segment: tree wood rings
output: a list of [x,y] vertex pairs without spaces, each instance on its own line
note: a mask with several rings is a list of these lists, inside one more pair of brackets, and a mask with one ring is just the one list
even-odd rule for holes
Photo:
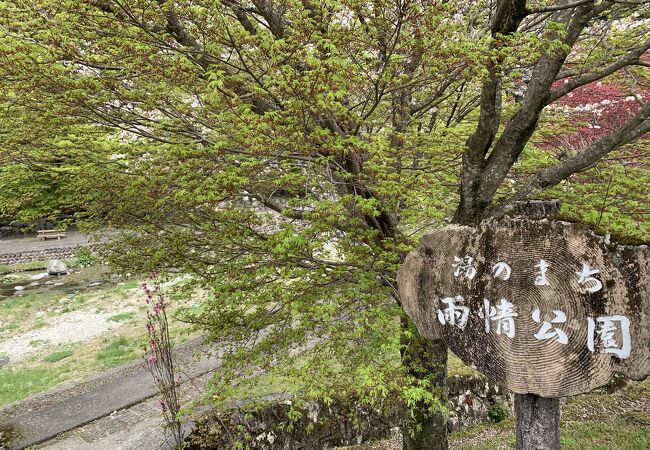
[[650,374],[650,253],[647,246],[624,246],[608,245],[603,238],[574,224],[543,220],[508,219],[485,221],[477,227],[449,226],[424,236],[421,248],[409,254],[398,274],[398,283],[403,307],[424,337],[432,339],[442,338],[463,361],[481,371],[498,383],[516,393],[531,393],[546,397],[568,396],[586,392],[608,383],[614,373],[619,372],[633,379],[641,379]]

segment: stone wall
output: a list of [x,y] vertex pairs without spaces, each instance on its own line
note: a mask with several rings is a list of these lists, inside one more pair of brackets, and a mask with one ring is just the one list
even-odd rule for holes
[[35,261],[73,258],[81,247],[85,245],[75,245],[64,247],[43,249],[10,253],[0,253],[0,265],[6,265],[24,263]]
[[355,399],[334,398],[329,405],[311,402],[298,409],[302,416],[291,421],[289,417],[293,405],[290,399],[282,400],[276,397],[271,403],[256,409],[247,404],[220,414],[209,413],[197,422],[193,431],[185,441],[187,450],[238,448],[238,443],[249,449],[266,450],[330,449],[345,445],[353,445],[368,441],[382,439],[390,436],[399,423],[399,411],[387,405],[383,407],[371,408]]
[[[303,415],[289,427],[288,413],[292,405],[289,399],[275,398],[264,408],[252,409],[245,404],[224,413],[208,413],[198,420],[193,431],[186,441],[188,450],[219,448],[235,448],[235,442],[242,442],[245,448],[260,450],[294,450],[310,448],[328,449],[346,445],[352,445],[387,438],[399,431],[401,414],[395,406],[386,404],[378,408],[371,408],[355,399],[334,399],[330,405],[310,403],[301,409]],[[449,416],[448,426],[450,432],[512,414],[512,396],[490,382],[483,376],[477,373],[470,375],[455,375],[448,378],[449,396],[448,408]]]
[[488,380],[485,376],[477,373],[473,375],[456,375],[448,377],[449,401],[448,400],[449,416],[448,427],[450,431],[458,431],[462,428],[479,424],[495,418],[504,413],[511,415],[514,402],[514,396]]

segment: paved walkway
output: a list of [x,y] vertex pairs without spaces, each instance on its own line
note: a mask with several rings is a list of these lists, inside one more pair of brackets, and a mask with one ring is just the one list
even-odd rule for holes
[[[172,450],[172,440],[164,434],[163,420],[157,398],[150,398],[130,407],[116,411],[108,415],[69,431],[58,435],[54,438],[32,448],[43,450]],[[212,374],[208,373],[181,386],[181,401],[185,404],[205,392]],[[185,433],[191,431],[193,423],[184,424]]]
[[165,440],[163,436],[162,420],[156,399],[148,399],[129,408],[113,412],[109,415],[57,436],[41,445],[36,446],[37,449],[56,450],[134,450],[157,449],[165,447]]
[[[149,372],[138,361],[95,376],[82,383],[64,385],[0,409],[0,429],[11,430],[13,437],[5,445],[9,450],[20,449],[45,442],[61,434],[88,424],[85,430],[78,429],[76,434],[67,437],[76,441],[79,446],[71,446],[74,442],[69,442],[67,447],[50,447],[54,449],[110,448],[114,449],[141,448],[158,448],[158,446],[132,447],[121,445],[128,441],[128,436],[137,436],[129,431],[126,436],[121,432],[115,436],[116,442],[106,441],[106,447],[101,447],[97,441],[117,432],[127,430],[131,427],[140,427],[145,430],[161,430],[158,426],[152,428],[153,423],[160,424],[160,419],[153,400],[147,401],[158,393]],[[181,370],[181,380],[184,392],[190,392],[194,384],[187,381],[197,382],[204,386],[213,370],[220,364],[219,352],[201,342],[201,337],[187,342],[178,347],[176,361]],[[90,423],[102,419],[99,425]]]

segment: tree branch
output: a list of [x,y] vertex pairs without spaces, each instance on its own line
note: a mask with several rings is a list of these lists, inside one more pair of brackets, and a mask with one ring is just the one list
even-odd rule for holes
[[[480,206],[475,204],[476,195],[480,187],[481,175],[485,167],[485,156],[492,144],[500,123],[502,102],[501,93],[501,82],[497,62],[488,65],[488,77],[484,82],[481,90],[480,111],[479,119],[475,132],[466,140],[466,149],[463,155],[461,174],[460,203],[454,221],[464,222],[472,220]],[[491,45],[492,50],[496,47],[501,35],[507,35],[515,32],[526,15],[526,0],[500,0],[491,23],[490,29],[493,41]]]
[[268,27],[272,34],[277,38],[282,38],[285,33],[285,20],[281,12],[275,8],[272,7],[267,0],[252,0],[252,2],[265,20]]
[[274,200],[273,200],[271,196],[266,196],[259,193],[248,190],[247,189],[247,193],[252,197],[256,199],[268,208],[290,219],[297,219],[299,220],[304,219],[304,211],[282,206],[282,205]]
[[634,65],[641,62],[640,58],[644,53],[650,49],[650,38],[643,45],[635,48],[619,59],[598,72],[583,75],[575,78],[565,83],[560,87],[552,91],[546,104],[550,104],[581,86],[588,84],[606,77],[623,68],[629,65]]
[[528,14],[535,14],[542,13],[559,11],[567,9],[575,8],[581,6],[592,3],[596,0],[580,0],[568,3],[567,3],[548,6],[544,7],[526,9]]
[[[501,107],[500,80],[494,63],[489,68],[489,77],[483,84],[481,94],[481,104],[479,121],[476,130],[467,140],[468,156],[472,159],[483,158],[491,145],[500,121]],[[499,3],[491,24],[491,34],[495,40],[500,35],[511,34],[517,30],[521,22],[525,17],[525,0],[503,0]]]
[[230,7],[234,14],[237,19],[245,30],[254,35],[258,32],[255,27],[251,22],[248,17],[247,12],[251,12],[243,7],[238,1],[230,0],[222,0],[223,4]]
[[458,75],[459,75],[465,70],[466,66],[463,65],[456,68],[450,73],[448,77],[439,84],[431,95],[427,98],[418,104],[412,105],[410,109],[410,114],[414,115],[418,113],[423,110],[429,109],[443,94],[457,79]]
[[[522,151],[536,128],[541,112],[546,105],[550,94],[550,89],[566,59],[570,51],[589,22],[594,17],[604,8],[611,6],[613,2],[604,2],[596,7],[589,4],[578,8],[574,11],[564,11],[558,19],[566,24],[566,32],[562,40],[563,47],[559,48],[552,52],[544,54],[536,63],[528,89],[519,109],[501,134],[488,158],[486,167],[481,176],[480,187],[477,201],[483,205],[489,205],[503,180]],[[547,37],[551,39],[558,39],[557,33],[553,32]]]
[[549,167],[533,176],[518,192],[505,202],[493,208],[490,212],[491,216],[501,216],[511,211],[516,202],[530,197],[533,192],[540,189],[546,189],[555,185],[575,173],[591,168],[608,153],[621,146],[631,142],[650,130],[650,100],[645,104],[637,115],[621,128],[608,134],[589,145],[581,152],[556,164]]

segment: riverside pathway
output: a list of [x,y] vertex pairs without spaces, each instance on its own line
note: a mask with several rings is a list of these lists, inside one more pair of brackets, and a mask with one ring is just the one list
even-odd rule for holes
[[82,234],[75,230],[68,230],[66,238],[60,239],[52,239],[42,240],[37,237],[35,233],[28,236],[6,237],[0,239],[0,254],[26,252],[85,245],[89,244],[89,236]]
[[[159,410],[153,397],[158,393],[152,377],[140,360],[97,375],[81,383],[64,385],[4,407],[0,409],[0,428],[8,437],[7,442],[2,442],[7,449],[16,450],[50,441],[63,433],[68,433],[61,439],[49,443],[42,448],[68,450],[110,448],[114,449],[159,448],[162,443]],[[211,346],[202,343],[202,338],[197,338],[180,345],[176,350],[176,366],[181,369],[181,389],[187,396],[194,386],[204,387],[212,372],[220,364],[220,353]],[[145,445],[145,441],[149,441],[151,445]]]

